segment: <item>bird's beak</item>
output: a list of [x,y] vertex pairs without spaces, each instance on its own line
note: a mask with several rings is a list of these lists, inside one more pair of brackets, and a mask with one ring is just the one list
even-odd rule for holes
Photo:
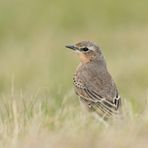
[[78,48],[76,46],[72,45],[67,45],[64,47],[74,50],[78,50]]

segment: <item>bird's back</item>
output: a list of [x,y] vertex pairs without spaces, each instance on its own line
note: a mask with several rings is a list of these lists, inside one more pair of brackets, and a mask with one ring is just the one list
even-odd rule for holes
[[109,117],[112,113],[110,112],[114,112],[114,109],[116,111],[120,105],[120,102],[116,102],[119,104],[114,104],[116,103],[114,99],[119,98],[117,89],[115,84],[113,80],[106,67],[106,66],[103,65],[93,61],[92,62],[85,64],[80,64],[77,69],[74,78],[74,82],[75,90],[78,96],[80,96],[81,101],[87,105],[91,110],[98,111],[98,109],[102,104],[102,108],[104,106],[103,112],[99,108],[99,115],[100,113],[102,117],[102,114],[104,114],[104,109],[108,112],[109,112]]
[[111,101],[115,96],[117,93],[117,89],[115,84],[113,80],[106,67],[102,66],[97,63],[93,62],[92,62],[85,64],[81,64],[77,69],[75,76],[75,79],[81,83],[88,88],[95,91],[96,92],[102,97],[107,99]]

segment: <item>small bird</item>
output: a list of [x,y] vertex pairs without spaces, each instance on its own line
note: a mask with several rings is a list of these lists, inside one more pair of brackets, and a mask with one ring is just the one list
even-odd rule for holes
[[67,45],[66,47],[71,49],[77,53],[79,57],[81,62],[77,68],[75,73],[74,76],[73,81],[76,94],[79,96],[80,100],[80,104],[81,104],[89,111],[93,112],[101,117],[101,119],[106,120],[107,120],[115,115],[119,115],[120,111],[121,101],[116,85],[107,69],[106,63],[103,55],[102,52],[101,48],[94,43],[89,41],[82,41],[78,43],[73,45]]

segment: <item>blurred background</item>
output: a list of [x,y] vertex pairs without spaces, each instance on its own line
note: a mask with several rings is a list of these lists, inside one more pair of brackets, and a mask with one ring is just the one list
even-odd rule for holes
[[[141,112],[145,104],[145,100],[148,94],[148,10],[147,8],[148,4],[148,0],[121,0],[90,0],[76,0],[72,1],[66,0],[14,0],[0,0],[0,94],[1,98],[6,97],[6,99],[3,99],[6,105],[9,94],[14,95],[22,94],[23,98],[26,100],[30,100],[30,96],[37,93],[41,103],[43,97],[45,97],[52,102],[51,108],[57,109],[63,101],[64,96],[73,90],[72,81],[73,74],[79,61],[78,57],[69,50],[65,48],[65,45],[77,42],[83,40],[87,40],[94,41],[102,47],[105,58],[106,58],[109,70],[116,82],[121,96],[131,102],[135,111]],[[72,92],[72,96],[66,100],[70,101],[73,100],[78,106],[79,104],[77,97]],[[14,97],[19,103],[20,97]]]
[[75,43],[82,40],[90,40],[99,44],[103,49],[109,68],[119,88],[120,92],[123,97],[137,102],[141,104],[146,97],[148,85],[148,81],[147,77],[148,73],[148,61],[147,57],[148,51],[148,26],[148,11],[147,7],[148,3],[146,0],[139,1],[125,0],[124,1],[108,0],[101,1],[95,0],[91,1],[87,0],[81,2],[77,0],[73,1],[65,0],[58,1],[54,0],[30,0],[15,0],[11,1],[7,0],[4,1],[0,0],[0,63],[1,67],[0,74],[0,93],[9,92],[13,84],[16,91],[22,90],[23,92],[41,89],[51,92],[49,94],[54,96],[59,95],[61,96],[72,89],[72,75],[79,61],[75,55],[64,47],[67,44]]

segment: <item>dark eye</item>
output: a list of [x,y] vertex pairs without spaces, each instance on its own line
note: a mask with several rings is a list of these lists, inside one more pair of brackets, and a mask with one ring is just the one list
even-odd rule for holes
[[82,51],[86,51],[90,50],[86,47],[82,48]]

